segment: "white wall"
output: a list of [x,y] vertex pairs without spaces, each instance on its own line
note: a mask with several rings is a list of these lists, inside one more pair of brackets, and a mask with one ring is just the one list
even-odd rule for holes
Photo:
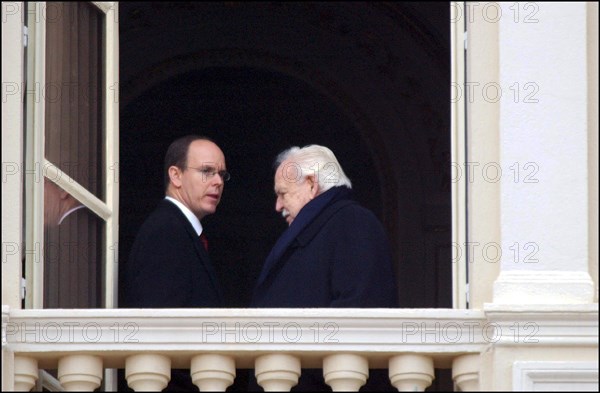
[[502,16],[498,19],[499,35],[499,85],[503,91],[500,100],[500,167],[502,171],[501,184],[501,275],[495,286],[494,303],[585,303],[593,300],[593,284],[588,273],[588,153],[587,146],[588,120],[587,31],[586,26],[587,8],[585,3],[502,3],[497,7]]

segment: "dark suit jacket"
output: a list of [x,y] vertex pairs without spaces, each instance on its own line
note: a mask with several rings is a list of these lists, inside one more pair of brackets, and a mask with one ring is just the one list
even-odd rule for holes
[[209,257],[192,225],[178,207],[168,200],[163,200],[142,225],[133,244],[129,259],[126,263],[123,286],[124,293],[123,306],[134,308],[163,308],[222,307],[222,295],[215,271]]
[[328,206],[298,235],[279,260],[270,270],[264,280],[256,284],[251,307],[288,307],[292,308],[337,307],[381,308],[398,307],[396,284],[387,237],[383,227],[373,213],[351,200],[343,199]]
[[[208,255],[192,225],[178,207],[168,200],[163,200],[142,225],[133,244],[129,259],[126,264],[123,280],[123,298],[120,305],[131,308],[217,308],[223,306],[222,293],[216,273]],[[188,370],[173,369],[170,383],[164,391],[198,391],[197,387],[193,384]],[[121,381],[121,389],[125,381]]]

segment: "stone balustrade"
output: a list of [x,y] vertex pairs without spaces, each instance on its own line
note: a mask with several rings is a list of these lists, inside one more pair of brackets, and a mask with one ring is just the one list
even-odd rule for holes
[[92,391],[99,387],[106,369],[124,368],[129,386],[136,391],[159,391],[167,385],[173,368],[189,368],[192,380],[202,391],[223,391],[235,381],[237,369],[254,369],[258,384],[266,391],[288,391],[297,384],[303,368],[322,368],[324,381],[335,391],[358,391],[369,379],[369,369],[388,369],[391,384],[401,391],[424,391],[435,378],[434,368],[451,368],[455,384],[461,391],[478,390],[479,355],[486,346],[490,329],[480,311],[438,309],[432,310],[388,309],[129,309],[57,310],[3,310],[3,351],[14,355],[14,390],[30,390],[36,383],[39,369],[58,369],[58,379],[65,390]]

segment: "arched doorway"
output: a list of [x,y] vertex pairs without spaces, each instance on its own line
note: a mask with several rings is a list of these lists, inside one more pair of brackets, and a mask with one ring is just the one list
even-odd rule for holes
[[177,136],[194,132],[208,134],[223,146],[234,180],[228,185],[218,213],[206,219],[206,224],[218,237],[215,246],[223,254],[216,256],[231,306],[244,306],[263,259],[285,225],[273,210],[271,162],[277,153],[288,146],[318,143],[331,147],[355,184],[358,199],[378,215],[388,230],[398,271],[399,295],[403,307],[451,307],[450,161],[449,44],[449,8],[446,4],[436,5],[352,3],[269,4],[265,3],[122,3],[121,8],[121,221],[120,262],[124,263],[137,228],[162,195],[162,160],[168,144]]
[[287,225],[274,209],[273,176],[273,159],[280,151],[293,145],[319,144],[332,147],[345,171],[354,183],[355,197],[380,217],[384,215],[378,172],[363,137],[353,123],[329,99],[301,81],[276,72],[249,68],[231,68],[219,67],[187,72],[160,83],[122,109],[121,130],[123,151],[121,169],[121,211],[126,213],[121,226],[122,238],[131,243],[137,228],[164,194],[162,182],[163,158],[167,146],[176,138],[191,133],[209,136],[219,144],[225,153],[232,179],[225,187],[224,196],[216,214],[203,219],[211,238],[211,253],[224,286],[228,307],[247,307],[253,284],[270,249]]

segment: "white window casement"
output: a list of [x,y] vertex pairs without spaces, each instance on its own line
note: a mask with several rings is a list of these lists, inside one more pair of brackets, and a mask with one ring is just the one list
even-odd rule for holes
[[[25,20],[27,37],[24,98],[25,133],[24,144],[24,220],[25,260],[24,273],[26,281],[25,308],[113,308],[117,301],[118,181],[118,5],[112,2],[83,2],[77,3],[45,2],[30,2],[26,4]],[[82,207],[65,216],[68,211],[77,206]]]
[[452,241],[454,253],[452,260],[452,284],[453,308],[469,308],[468,294],[467,261],[467,231],[466,176],[454,174],[454,168],[466,168],[466,146],[465,133],[466,121],[464,89],[465,85],[465,65],[466,35],[465,26],[466,8],[463,2],[452,2],[450,13],[451,71],[451,160],[453,164],[452,180]]

